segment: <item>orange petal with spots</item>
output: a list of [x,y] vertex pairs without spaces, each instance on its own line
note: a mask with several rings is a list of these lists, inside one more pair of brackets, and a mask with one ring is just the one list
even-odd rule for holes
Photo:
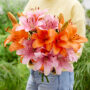
[[9,48],[10,51],[12,52],[19,49],[24,48],[24,46],[16,42],[17,43],[12,43]]

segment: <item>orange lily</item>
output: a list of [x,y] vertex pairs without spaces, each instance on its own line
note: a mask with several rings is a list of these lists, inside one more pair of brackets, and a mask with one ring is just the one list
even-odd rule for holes
[[8,16],[11,21],[13,26],[12,30],[8,31],[11,35],[10,34],[4,42],[4,46],[6,47],[6,44],[10,42],[13,42],[10,46],[9,50],[12,51],[23,48],[23,45],[21,44],[23,40],[28,38],[28,33],[23,30],[19,31],[15,31],[17,26],[19,25],[17,22],[16,18],[10,13],[8,13]]
[[4,42],[4,45],[5,47],[7,43],[12,42],[14,42],[10,45],[10,49],[9,47],[10,51],[12,51],[23,48],[23,44],[22,46],[21,44],[23,40],[28,38],[28,33],[23,30],[19,31],[10,31],[11,35],[10,34]]
[[64,28],[65,29],[60,32],[58,33],[60,34],[57,34],[56,38],[53,44],[53,48],[54,54],[58,54],[59,52],[63,55],[65,56],[67,54],[66,49],[67,48],[73,48],[73,49],[76,53],[78,50],[79,48],[80,50],[81,44],[82,43],[89,41],[87,40],[88,39],[77,34],[77,28],[73,25],[71,25],[73,24],[68,22],[67,26]]
[[54,41],[56,34],[57,34],[55,30],[51,29],[47,30],[40,30],[37,26],[37,33],[36,33],[32,35],[32,39],[36,40],[34,41],[32,46],[34,47],[32,48],[36,48],[40,47],[45,46],[48,51],[50,50],[52,46],[52,42]]
[[[61,31],[63,29],[66,28],[67,25],[66,25],[67,23],[65,23],[63,14],[60,14],[58,18],[59,18],[59,25],[58,25],[59,34],[56,35],[56,37],[53,43],[53,52],[54,52],[54,54],[58,54],[59,53],[62,54],[63,56],[66,56],[67,55],[66,49],[65,48],[66,47],[67,34],[65,30]],[[65,23],[65,24],[64,24]]]
[[66,37],[67,33],[64,31],[60,32],[59,34],[57,34],[55,39],[53,43],[53,50],[54,54],[58,54],[59,53],[63,55],[64,57],[67,53],[65,48],[66,46],[66,41],[64,41],[68,38]]
[[73,48],[73,49],[76,53],[77,51],[81,46],[80,44],[88,41],[87,38],[81,36],[77,34],[77,29],[74,25],[73,26],[70,22],[69,25],[68,25],[66,30],[67,34],[67,45],[68,43],[67,47],[72,48]]

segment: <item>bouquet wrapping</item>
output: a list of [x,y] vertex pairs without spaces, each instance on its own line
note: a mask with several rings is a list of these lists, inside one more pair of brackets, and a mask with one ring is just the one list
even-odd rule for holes
[[20,60],[22,64],[28,64],[30,68],[34,70],[34,71],[38,71],[42,73],[42,74],[46,76],[50,74],[48,73],[53,73],[59,75],[60,75],[62,71],[67,71],[71,72],[73,71],[73,67],[72,63],[77,62],[78,58],[76,54],[79,50],[81,46],[81,43],[87,42],[87,38],[81,36],[77,34],[77,27],[74,25],[73,24],[71,20],[69,20],[65,22],[63,14],[60,14],[58,17],[48,14],[48,10],[44,10],[34,9],[36,10],[32,10],[24,14],[22,13],[18,13],[19,20],[19,24],[17,21],[15,17],[12,13],[10,13],[9,11],[8,16],[12,23],[12,29],[7,28],[7,32],[11,33],[10,34],[6,39],[4,42],[4,46],[6,47],[7,43],[12,42],[9,48],[10,51],[16,51],[16,54],[20,56],[21,58]]

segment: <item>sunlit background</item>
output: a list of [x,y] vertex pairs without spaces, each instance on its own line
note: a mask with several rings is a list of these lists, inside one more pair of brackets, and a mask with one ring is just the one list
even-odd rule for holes
[[[0,0],[0,90],[25,90],[26,85],[29,75],[29,70],[28,70],[26,65],[22,65],[20,62],[20,60],[18,56],[16,56],[15,52],[11,53],[10,52],[8,49],[8,46],[6,49],[3,45],[3,43],[8,34],[9,33],[5,32],[5,28],[9,26],[11,27],[11,24],[7,16],[7,12],[9,11],[12,12],[17,18],[17,12],[22,12],[24,8],[28,1],[29,0]],[[86,32],[87,30],[86,34],[88,39],[88,43],[86,43],[84,48],[83,53],[80,59],[77,63],[74,64],[75,68],[75,79],[74,90],[90,90],[90,0],[79,0],[82,4],[85,9],[86,15]],[[9,44],[8,45],[9,47]]]

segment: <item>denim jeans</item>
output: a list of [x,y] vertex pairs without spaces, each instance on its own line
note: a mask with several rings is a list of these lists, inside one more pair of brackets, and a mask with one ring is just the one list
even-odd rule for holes
[[48,75],[49,83],[47,82],[46,78],[44,78],[44,82],[41,81],[41,73],[40,75],[38,71],[35,71],[31,70],[30,76],[27,83],[26,90],[73,90],[74,80],[74,72],[62,72],[62,74],[60,75],[54,75],[52,74]]

